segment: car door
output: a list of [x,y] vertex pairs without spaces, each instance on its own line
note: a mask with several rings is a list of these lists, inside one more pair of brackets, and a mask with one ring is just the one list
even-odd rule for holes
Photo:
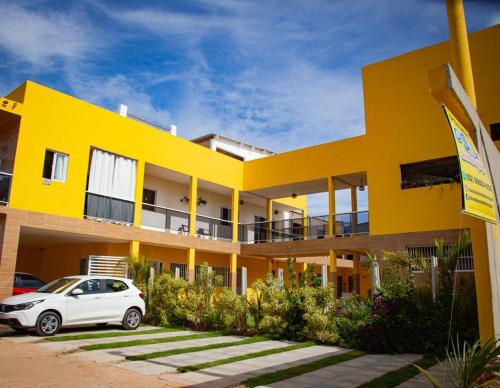
[[103,279],[103,297],[104,301],[103,306],[105,318],[109,320],[122,320],[125,312],[128,308],[130,303],[130,290],[126,283],[118,279]]
[[[103,289],[101,279],[89,279],[80,283],[67,294],[67,324],[75,324],[97,322],[104,320],[103,316],[105,311],[103,294],[102,289]],[[72,295],[70,292],[77,288],[81,289],[82,293],[78,295]]]

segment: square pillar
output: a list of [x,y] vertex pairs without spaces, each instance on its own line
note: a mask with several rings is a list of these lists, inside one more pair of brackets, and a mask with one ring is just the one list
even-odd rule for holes
[[335,214],[336,210],[335,197],[335,182],[334,177],[329,177],[328,180],[328,194],[329,202],[328,200],[329,206],[329,225],[328,223],[329,229],[329,238],[333,238],[335,234]]
[[266,273],[272,273],[273,269],[273,265],[272,260],[271,258],[267,258],[266,261]]
[[136,180],[135,195],[134,218],[134,226],[139,227],[141,226],[142,211],[143,195],[144,177],[145,171],[145,161],[138,160],[136,164]]
[[233,188],[232,193],[232,208],[231,212],[232,230],[232,242],[237,243],[239,239],[239,223],[238,225],[239,219],[239,194],[240,194],[239,190]]
[[304,240],[308,240],[309,230],[309,222],[307,210],[304,209],[303,212],[303,238]]
[[[189,195],[189,236],[195,236],[196,232],[196,223],[197,201],[197,196],[198,178],[194,176],[190,176]],[[194,252],[193,255],[194,258]]]
[[354,293],[358,295],[360,295],[360,255],[358,254],[354,254],[353,259],[353,285]]
[[230,267],[229,265],[230,273],[230,286],[232,291],[236,293],[237,291],[237,254],[233,252],[230,256]]
[[16,267],[20,230],[20,225],[9,219],[9,216],[4,215],[0,215],[0,300],[12,295],[14,276]]
[[273,202],[271,199],[267,199],[266,204],[266,212],[267,228],[266,234],[267,238],[268,241],[272,241],[272,225],[273,211],[272,207]]
[[358,220],[357,213],[358,209],[357,192],[357,188],[355,187],[351,187],[351,206],[352,212],[351,216],[352,228],[352,234],[356,234],[357,232],[357,226]]
[[337,263],[336,254],[335,250],[330,249],[329,252],[329,282],[332,283],[335,288],[337,287]]
[[131,241],[129,245],[129,256],[132,257],[139,257],[140,247],[140,242],[135,240],[133,241]]
[[187,260],[188,278],[188,282],[192,283],[193,282],[195,281],[195,248],[189,248],[187,252]]

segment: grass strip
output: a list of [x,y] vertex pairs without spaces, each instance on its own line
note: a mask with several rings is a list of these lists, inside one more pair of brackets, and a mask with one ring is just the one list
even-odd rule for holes
[[314,342],[304,342],[280,348],[270,349],[258,352],[250,353],[244,355],[236,356],[219,360],[182,367],[179,367],[177,370],[182,373],[190,371],[195,371],[221,365],[245,360],[280,353],[311,346],[315,344]]
[[254,343],[260,342],[268,340],[268,338],[263,336],[255,336],[243,340],[231,342],[219,343],[201,346],[197,346],[177,349],[171,349],[169,350],[150,353],[130,356],[126,356],[126,359],[132,361],[137,361],[151,359],[160,357],[164,357],[186,353],[197,352],[207,350],[223,348]]
[[194,334],[179,336],[162,338],[146,339],[141,339],[130,341],[111,343],[96,344],[90,345],[81,346],[80,349],[88,351],[94,350],[109,349],[119,348],[142,345],[148,345],[153,344],[175,342],[188,340],[221,336],[225,334],[221,332],[209,332],[207,333]]
[[77,340],[105,338],[140,335],[153,334],[165,332],[171,332],[183,330],[178,328],[160,328],[158,329],[147,330],[139,331],[130,331],[99,333],[78,334],[58,337],[54,337],[46,338],[47,341],[54,342],[60,342]]
[[[358,388],[362,387],[365,388],[378,388],[395,387],[412,378],[421,373],[417,368],[410,364],[396,370],[388,372],[374,379],[359,386]],[[437,357],[433,356],[426,355],[419,360],[414,363],[424,369],[427,369],[435,365],[439,362]]]
[[261,385],[265,385],[291,378],[307,373],[323,368],[340,363],[365,355],[365,352],[355,350],[337,355],[328,356],[312,362],[268,373],[245,380],[241,384],[248,387],[256,387]]

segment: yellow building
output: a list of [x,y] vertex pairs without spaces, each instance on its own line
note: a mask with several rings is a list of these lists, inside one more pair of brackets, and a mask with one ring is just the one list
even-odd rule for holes
[[[346,292],[356,291],[366,295],[371,286],[368,272],[359,266],[360,258],[367,250],[404,249],[426,249],[439,237],[451,244],[456,241],[461,229],[470,230],[478,295],[481,333],[490,336],[493,332],[485,227],[483,222],[461,215],[461,194],[454,145],[444,114],[429,92],[427,69],[449,62],[448,43],[441,43],[364,67],[363,77],[366,123],[365,135],[246,161],[173,135],[168,131],[133,117],[117,114],[29,81],[24,83],[0,101],[0,202],[1,248],[0,265],[0,298],[11,294],[14,271],[28,271],[48,281],[61,276],[92,270],[92,264],[99,265],[99,258],[144,255],[154,260],[157,268],[173,272],[191,281],[195,278],[197,265],[206,262],[225,278],[225,283],[237,291],[273,270],[278,275],[284,267],[283,258],[296,257],[298,273],[304,271],[306,262],[316,262],[325,271],[327,263],[330,279]],[[500,29],[499,25],[470,35],[470,43],[479,113],[485,124],[492,126],[492,136],[499,136],[500,109],[496,97],[500,84]],[[329,215],[307,215],[305,194],[329,192]],[[352,212],[341,214],[336,213],[335,194],[336,190],[352,190]],[[357,211],[357,191],[369,187],[368,211]]]

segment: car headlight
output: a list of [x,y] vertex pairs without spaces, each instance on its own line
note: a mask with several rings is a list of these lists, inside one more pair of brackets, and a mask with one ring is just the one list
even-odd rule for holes
[[25,303],[14,305],[13,308],[15,311],[20,310],[25,310],[30,309],[35,305],[40,303],[44,301],[45,300],[36,300],[38,301],[33,301]]

